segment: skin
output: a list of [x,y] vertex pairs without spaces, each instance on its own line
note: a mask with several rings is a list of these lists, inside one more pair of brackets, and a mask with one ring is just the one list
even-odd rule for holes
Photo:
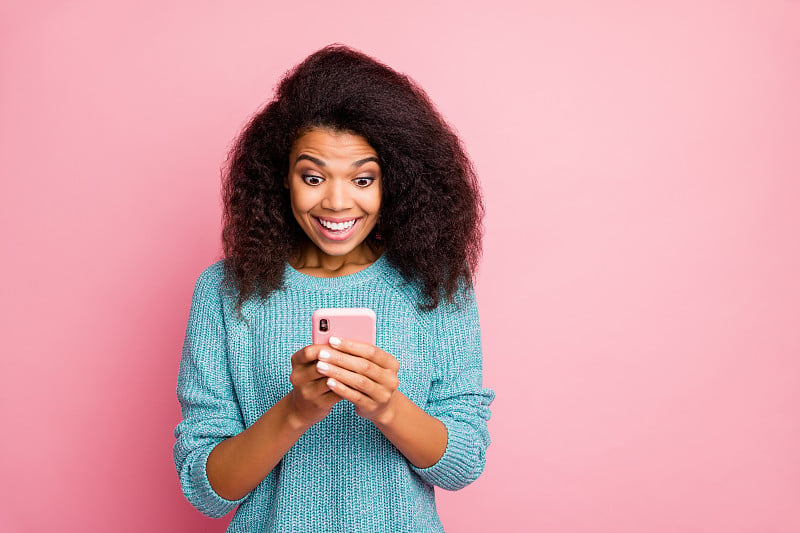
[[[362,137],[345,133],[334,133],[327,130],[311,129],[295,141],[290,154],[290,169],[284,185],[289,191],[292,210],[297,222],[311,241],[290,262],[295,269],[310,275],[320,277],[331,277],[349,274],[366,267],[377,259],[380,252],[369,247],[364,241],[377,222],[381,201],[381,172],[376,151]],[[318,220],[337,221],[349,221],[355,219],[355,224],[345,240],[336,240],[326,237],[326,232]]]
[[[426,468],[438,462],[446,448],[448,435],[444,423],[426,413],[398,390],[398,361],[390,354],[375,346],[352,340],[332,337],[329,345],[309,345],[292,355],[291,391],[268,410],[249,428],[217,445],[209,456],[206,467],[210,485],[224,499],[237,500],[245,496],[265,478],[306,430],[326,417],[337,402],[345,400],[353,403],[357,414],[371,421],[414,466]],[[366,268],[381,255],[364,240],[377,223],[381,202],[381,172],[378,155],[362,136],[316,128],[308,131],[296,140],[289,155],[290,167],[285,183],[290,195],[293,215],[310,240],[289,263],[300,272],[317,277],[335,277],[350,274]],[[330,232],[321,227],[319,220],[355,222],[348,232]]]

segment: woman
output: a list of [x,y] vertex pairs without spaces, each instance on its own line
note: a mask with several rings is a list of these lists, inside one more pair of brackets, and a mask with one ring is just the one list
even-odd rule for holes
[[[233,148],[224,182],[224,259],[204,270],[195,287],[179,373],[177,392],[184,418],[175,429],[174,459],[187,499],[206,515],[220,517],[239,506],[227,531],[415,531],[444,531],[435,508],[434,485],[453,491],[473,481],[482,473],[489,439],[486,423],[494,393],[482,387],[480,331],[471,280],[480,254],[482,206],[475,175],[458,139],[414,82],[371,58],[343,46],[329,46],[311,55],[283,78],[272,101],[250,121]],[[333,337],[328,345],[311,345],[311,315],[317,308],[368,307],[378,315],[376,345]]]

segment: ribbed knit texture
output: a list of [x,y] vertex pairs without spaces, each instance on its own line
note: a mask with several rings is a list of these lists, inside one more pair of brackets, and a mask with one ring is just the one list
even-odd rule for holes
[[[200,275],[194,291],[176,389],[184,418],[175,429],[174,459],[185,496],[199,511],[218,518],[238,507],[227,531],[232,532],[444,532],[436,510],[433,485],[450,490],[460,489],[477,478],[483,470],[489,437],[486,427],[494,391],[482,388],[482,358],[478,314],[472,292],[456,307],[445,302],[429,313],[418,310],[419,291],[404,281],[383,256],[361,272],[336,278],[315,278],[286,267],[284,288],[266,299],[252,298],[241,309],[250,326],[236,316],[232,297],[222,291],[223,262],[212,264]],[[311,427],[255,489],[239,502],[218,497],[209,484],[205,468],[208,455],[219,442],[246,429],[290,390],[291,355],[311,342],[311,314],[322,307],[369,307],[377,314],[377,345],[399,360],[399,390],[448,428],[447,450],[437,464],[422,470],[411,465],[371,422],[358,416],[349,401],[338,402],[324,420]]]

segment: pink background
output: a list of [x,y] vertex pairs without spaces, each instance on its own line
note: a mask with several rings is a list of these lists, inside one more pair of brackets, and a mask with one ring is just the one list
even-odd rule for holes
[[800,119],[800,2],[787,0],[670,2],[612,1],[287,2],[280,10],[264,2],[93,1],[4,2],[0,10],[0,159],[2,167],[2,358],[0,362],[0,530],[5,531],[223,531],[228,521],[207,519],[191,508],[180,492],[171,457],[172,429],[179,419],[174,382],[193,284],[200,271],[219,256],[219,170],[230,144],[249,115],[270,98],[279,74],[325,43],[345,42],[374,55],[417,79],[461,134],[483,180],[488,210],[485,255],[478,285],[485,349],[485,383],[497,390],[485,476],[459,493],[440,493],[440,512],[449,531],[642,532],[791,532],[800,530]]

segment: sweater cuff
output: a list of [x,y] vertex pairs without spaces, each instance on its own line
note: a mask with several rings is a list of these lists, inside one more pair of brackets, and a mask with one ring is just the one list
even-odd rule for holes
[[448,418],[439,418],[447,429],[448,439],[445,451],[437,463],[427,468],[419,468],[411,465],[412,469],[430,484],[438,486],[446,490],[458,490],[468,485],[479,476],[485,466],[485,455],[481,447],[476,444],[474,435],[469,431],[465,431],[464,425],[470,425]]
[[208,477],[206,467],[208,457],[213,449],[213,446],[198,456],[191,474],[192,482],[191,486],[196,488],[197,492],[196,497],[198,504],[198,509],[208,516],[216,518],[222,517],[228,513],[241,503],[247,496],[235,501],[225,499],[217,494],[211,486]]

